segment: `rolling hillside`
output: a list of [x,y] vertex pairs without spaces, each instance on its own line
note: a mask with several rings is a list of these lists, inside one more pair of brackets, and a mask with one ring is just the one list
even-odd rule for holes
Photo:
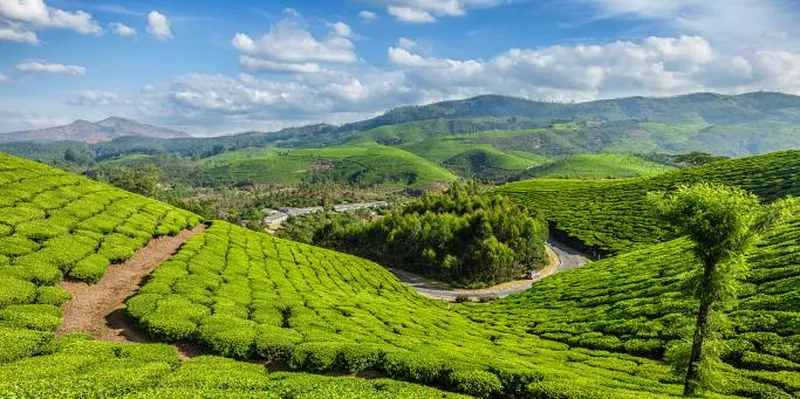
[[499,191],[515,198],[542,212],[555,229],[590,249],[609,254],[629,250],[636,247],[663,241],[673,237],[653,217],[649,216],[645,197],[648,192],[668,190],[679,184],[700,181],[710,181],[739,186],[755,193],[767,201],[789,195],[800,195],[800,151],[788,151],[776,153],[717,162],[707,165],[653,176],[630,179],[596,181],[580,180],[532,180],[510,183],[500,187]]
[[[692,332],[697,301],[685,295],[683,285],[694,267],[687,240],[679,239],[607,259],[535,283],[531,290],[504,299],[488,306],[473,306],[462,312],[473,320],[493,325],[511,325],[522,331],[577,347],[661,359],[671,342],[686,339]],[[800,268],[796,261],[800,250],[800,205],[791,221],[749,255],[751,270],[736,306],[727,312],[733,326],[725,335],[722,357],[727,364],[728,372],[738,369],[742,376],[771,386],[757,387],[732,375],[726,385],[737,395],[761,397],[797,397],[800,393]],[[616,364],[622,370],[632,367],[635,363],[623,361]]]
[[455,177],[445,169],[418,156],[396,148],[372,144],[366,145],[289,150],[271,149],[256,149],[226,153],[202,160],[203,171],[212,177],[243,180],[247,180],[257,183],[298,183],[306,179],[317,179],[364,185],[381,185],[423,187],[439,183],[452,181]]
[[[222,222],[214,222],[209,229],[189,240],[173,258],[158,268],[138,295],[128,301],[128,310],[156,340],[188,340],[203,344],[213,353],[237,358],[282,359],[290,369],[314,371],[376,372],[394,380],[405,380],[475,395],[511,394],[517,392],[548,396],[583,386],[602,396],[637,397],[663,397],[679,393],[680,386],[658,382],[667,375],[666,365],[639,358],[636,375],[614,369],[614,353],[580,351],[597,360],[593,364],[572,362],[572,352],[567,345],[511,332],[508,328],[480,326],[442,305],[416,295],[380,266],[358,258],[279,239]],[[123,261],[154,235],[171,234],[198,222],[195,216],[159,203],[41,165],[2,155],[0,197],[4,200],[0,302],[0,389],[23,396],[48,396],[54,392],[76,396],[102,392],[109,396],[134,393],[143,397],[235,394],[246,390],[254,396],[283,389],[300,397],[341,392],[359,398],[380,390],[389,396],[433,396],[433,390],[392,382],[366,381],[269,372],[261,367],[214,358],[178,359],[170,346],[104,343],[73,335],[56,338],[53,333],[61,323],[61,304],[69,300],[69,293],[55,286],[64,277],[92,282],[103,276],[109,262]]]
[[[66,148],[90,152],[99,160],[135,153],[167,153],[199,158],[250,148],[308,149],[335,146],[356,146],[373,143],[400,148],[442,165],[448,159],[471,150],[499,152],[505,157],[520,157],[538,162],[543,158],[564,158],[574,154],[597,153],[684,153],[699,151],[728,156],[744,156],[800,148],[800,97],[784,94],[759,92],[733,96],[703,93],[664,98],[633,97],[574,104],[545,103],[500,96],[482,96],[463,100],[397,108],[373,119],[339,126],[321,124],[284,129],[277,132],[253,132],[206,138],[179,138],[119,137],[119,133],[106,137],[112,141],[94,144],[58,142],[54,143],[18,142],[0,144],[0,150],[29,158],[49,160],[60,159]],[[86,140],[56,129],[55,133],[40,132],[37,137],[52,140]],[[94,126],[92,136],[120,124],[110,122],[104,127]],[[495,168],[489,165],[479,168],[490,171]],[[7,139],[12,135],[0,135],[0,141]]]
[[549,179],[594,179],[627,178],[662,173],[677,169],[676,168],[644,160],[635,156],[619,154],[580,154],[548,163],[526,170],[515,177]]

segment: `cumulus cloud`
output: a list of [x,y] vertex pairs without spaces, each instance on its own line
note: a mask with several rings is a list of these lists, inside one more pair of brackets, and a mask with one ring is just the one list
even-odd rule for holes
[[173,38],[170,26],[170,22],[164,14],[154,10],[149,13],[147,17],[148,23],[147,31],[154,37],[159,40],[165,41]]
[[29,60],[30,61],[25,61],[17,65],[16,70],[24,72],[37,72],[48,73],[65,74],[75,76],[82,76],[86,74],[86,68],[76,65],[68,65],[57,63],[48,63],[43,61]]
[[431,23],[436,21],[436,18],[426,11],[421,9],[397,6],[389,6],[386,11],[398,20],[403,22],[412,23]]
[[72,99],[67,100],[67,104],[81,106],[126,106],[133,105],[133,101],[129,99],[125,98],[114,92],[94,90],[86,90],[78,92]]
[[487,59],[448,59],[424,55],[412,43],[398,40],[398,45],[386,49],[391,67],[382,69],[355,63],[326,63],[324,68],[312,59],[293,56],[287,60],[265,57],[260,41],[238,38],[242,70],[258,72],[266,71],[287,73],[287,77],[260,78],[246,73],[233,77],[221,75],[190,75],[143,90],[137,106],[148,117],[176,123],[191,131],[263,129],[317,122],[341,123],[365,118],[399,105],[463,98],[488,93],[511,95],[537,100],[573,102],[634,95],[675,95],[701,91],[736,93],[758,90],[776,90],[800,94],[800,54],[788,51],[728,52],[700,36],[688,35],[675,37],[650,37],[635,41],[615,41],[597,45],[555,46],[533,49],[510,49]]
[[410,53],[406,48],[400,48],[390,47],[388,50],[388,59],[394,64],[402,67],[419,68],[446,68],[458,62],[456,61],[431,58],[426,58],[419,55]]
[[499,93],[538,99],[565,101],[578,101],[634,95],[664,95],[683,94],[698,91],[716,91],[734,93],[763,89],[800,93],[800,54],[783,51],[763,51],[739,55],[729,54],[714,48],[708,40],[698,36],[683,36],[675,38],[650,37],[638,42],[618,41],[600,45],[556,46],[539,49],[511,49],[488,60],[458,60],[424,57],[402,48],[389,47],[388,54],[389,61],[404,70],[411,86],[437,90],[444,95],[461,94]]
[[118,22],[113,23],[109,24],[109,28],[110,28],[113,34],[123,37],[135,37],[137,34],[136,29],[126,25]]
[[250,72],[283,72],[306,73],[316,73],[320,71],[320,67],[319,64],[311,62],[301,63],[293,63],[274,61],[252,57],[248,55],[241,55],[239,58],[239,66],[243,69]]
[[413,48],[417,45],[414,41],[404,37],[400,37],[398,40],[398,45],[402,48],[408,50],[414,49]]
[[352,31],[350,27],[350,26],[345,23],[340,21],[330,25],[332,27],[335,34],[342,37],[348,38],[352,36]]
[[0,73],[0,84],[3,84],[12,82],[12,78],[10,76]]
[[455,17],[465,15],[469,9],[484,8],[495,7],[509,2],[509,0],[373,0],[372,3],[382,4],[386,5],[387,12],[401,22],[414,23],[428,23],[435,22],[438,17]]
[[54,28],[68,29],[83,34],[101,34],[102,29],[89,13],[82,11],[71,12],[48,6],[44,0],[1,0],[0,5],[0,41],[11,41],[32,44],[38,44],[38,39],[35,30]]
[[374,12],[367,10],[363,10],[358,13],[358,16],[364,20],[369,21],[375,21],[379,19],[378,15]]
[[347,24],[340,22],[329,25],[331,33],[327,38],[317,39],[307,30],[295,23],[294,19],[286,19],[273,26],[269,32],[256,39],[244,33],[236,33],[231,41],[233,47],[244,54],[240,57],[240,64],[245,70],[250,71],[315,73],[321,70],[320,63],[339,64],[349,64],[357,61],[354,45],[349,38],[352,34],[352,30]]
[[5,27],[0,27],[0,41],[7,41],[23,43],[34,44],[34,45],[39,43],[38,38],[35,32],[18,28],[10,25]]

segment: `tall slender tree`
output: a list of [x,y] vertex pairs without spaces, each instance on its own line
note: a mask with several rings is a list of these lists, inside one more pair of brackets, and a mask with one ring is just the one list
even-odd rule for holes
[[762,206],[758,197],[741,189],[708,183],[702,183],[691,186],[680,186],[673,194],[651,193],[649,198],[658,217],[674,228],[679,235],[686,236],[693,242],[692,251],[699,265],[690,285],[692,293],[698,300],[699,306],[688,361],[681,359],[680,365],[685,366],[684,395],[689,396],[713,383],[714,365],[720,360],[716,351],[706,350],[709,342],[714,340],[718,334],[716,321],[724,317],[722,311],[735,300],[740,286],[739,282],[747,271],[746,254],[765,234],[785,217],[788,211],[788,201],[778,201],[769,206]]

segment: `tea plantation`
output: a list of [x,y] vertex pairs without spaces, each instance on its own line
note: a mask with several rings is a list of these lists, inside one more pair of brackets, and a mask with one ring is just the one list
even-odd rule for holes
[[[654,359],[662,359],[666,348],[673,342],[684,338],[693,331],[697,302],[684,294],[682,288],[693,265],[686,240],[678,239],[590,264],[583,268],[551,277],[535,284],[532,289],[487,306],[472,306],[461,311],[473,320],[491,325],[514,326],[518,331],[561,342],[575,347],[629,354]],[[737,305],[728,312],[731,324],[725,333],[726,342],[721,358],[730,366],[731,381],[726,384],[732,394],[762,397],[788,397],[800,395],[800,261],[800,206],[796,206],[793,218],[786,227],[772,236],[749,256],[751,271]],[[771,386],[755,386],[744,378]],[[617,364],[623,369],[627,367],[623,361]]]
[[[410,381],[479,396],[514,395],[553,397],[571,392],[596,392],[596,397],[642,397],[678,394],[679,386],[660,382],[668,376],[668,367],[656,361],[603,351],[570,350],[568,345],[544,339],[500,325],[477,324],[444,305],[417,295],[377,264],[356,257],[272,237],[223,222],[216,222],[204,233],[189,240],[174,257],[157,269],[138,295],[128,300],[128,310],[150,334],[166,341],[188,341],[198,343],[221,355],[243,359],[284,360],[291,369],[319,372],[335,371],[348,373],[377,372],[393,379]],[[630,363],[630,369],[618,370],[618,362]]]
[[673,238],[648,211],[645,197],[648,192],[669,190],[679,184],[703,181],[709,181],[738,186],[753,192],[767,201],[789,195],[800,195],[800,151],[786,151],[771,154],[716,162],[708,165],[647,177],[628,179],[595,181],[583,180],[531,180],[512,183],[500,187],[499,191],[514,198],[543,213],[556,229],[585,246],[589,251],[594,250],[601,254],[613,254]]
[[[419,296],[379,265],[360,258],[278,238],[219,221],[186,242],[173,257],[159,267],[127,305],[127,312],[157,344],[127,344],[100,342],[78,334],[56,338],[54,332],[61,323],[61,304],[69,299],[69,293],[55,286],[64,278],[94,282],[100,279],[110,263],[123,261],[156,236],[176,233],[199,222],[195,215],[70,174],[5,155],[0,158],[0,397],[254,397],[297,398],[382,397],[435,398],[456,396],[559,398],[657,398],[681,395],[681,382],[660,359],[666,346],[681,333],[694,305],[677,291],[689,265],[682,239],[652,246],[545,279],[529,291],[492,304],[449,305]],[[798,295],[800,219],[794,217],[788,227],[776,233],[750,256],[754,268],[740,304],[731,313],[725,374],[731,382],[709,397],[737,396],[781,398],[799,395],[798,341],[800,302]],[[188,344],[215,355],[181,359],[170,342]],[[758,191],[771,199],[797,188],[774,179],[764,183],[781,191]],[[760,173],[753,167],[746,176]]]

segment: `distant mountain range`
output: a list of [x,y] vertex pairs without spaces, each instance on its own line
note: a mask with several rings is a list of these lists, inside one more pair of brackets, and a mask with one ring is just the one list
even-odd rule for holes
[[167,139],[172,138],[188,138],[192,136],[181,131],[144,124],[132,120],[116,117],[110,117],[95,123],[82,120],[78,120],[68,125],[42,129],[0,134],[0,142],[31,141],[71,141],[89,143],[94,143],[110,141],[117,138],[130,136]]
[[144,125],[118,118],[110,118],[94,124],[82,120],[63,127],[0,135],[0,142],[27,140],[40,141],[35,149],[32,143],[5,143],[0,150],[23,156],[46,157],[60,154],[67,143],[52,143],[58,139],[93,144],[91,149],[104,158],[142,152],[162,152],[201,157],[252,147],[308,148],[375,143],[402,149],[441,164],[462,152],[480,147],[486,154],[466,154],[474,157],[491,159],[499,152],[515,155],[535,154],[555,158],[585,153],[682,153],[701,151],[717,155],[744,156],[800,148],[800,97],[782,93],[754,92],[738,95],[699,93],[664,98],[636,97],[603,100],[572,104],[542,102],[497,95],[485,95],[462,100],[395,108],[375,118],[337,126],[324,124],[288,128],[277,132],[249,132],[226,136],[195,138],[181,132]]

